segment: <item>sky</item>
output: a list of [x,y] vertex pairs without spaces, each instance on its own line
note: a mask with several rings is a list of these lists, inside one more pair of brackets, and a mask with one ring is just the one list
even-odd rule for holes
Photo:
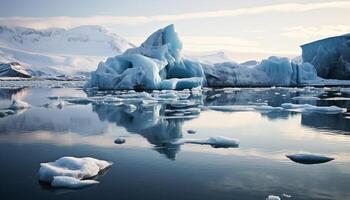
[[23,26],[42,29],[52,27],[70,28],[82,25],[101,25],[134,43],[139,44],[152,32],[169,24],[174,24],[176,29],[179,34],[186,52],[201,52],[224,51],[233,56],[238,60],[264,57],[270,55],[284,55],[292,57],[301,53],[300,45],[309,42],[330,36],[350,33],[350,0],[339,0],[335,1],[313,0],[304,1],[296,0],[260,0],[256,1],[248,0],[129,0],[28,0],[0,0],[0,25],[15,26]]

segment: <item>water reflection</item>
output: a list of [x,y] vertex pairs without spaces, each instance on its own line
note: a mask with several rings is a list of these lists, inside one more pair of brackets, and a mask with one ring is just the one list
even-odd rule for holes
[[182,137],[182,126],[185,120],[189,120],[189,119],[174,118],[176,119],[161,118],[165,115],[166,105],[159,104],[155,105],[147,106],[143,106],[137,103],[137,108],[134,112],[130,112],[122,106],[111,105],[105,104],[92,104],[93,111],[97,113],[100,120],[115,123],[119,126],[124,127],[128,132],[138,134],[147,139],[149,143],[154,145],[154,149],[160,153],[165,155],[168,159],[175,159],[176,153],[180,151],[180,146],[176,145],[170,144],[170,141]]

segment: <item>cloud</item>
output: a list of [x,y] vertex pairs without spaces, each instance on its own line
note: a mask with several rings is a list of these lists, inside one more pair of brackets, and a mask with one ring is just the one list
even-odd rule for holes
[[325,2],[303,3],[288,3],[244,8],[234,9],[199,12],[184,13],[169,15],[139,16],[117,16],[105,15],[85,17],[72,17],[64,16],[44,18],[22,17],[18,17],[0,18],[0,24],[11,26],[22,26],[36,28],[61,27],[67,28],[82,25],[94,25],[98,24],[107,26],[114,25],[135,25],[156,22],[171,22],[183,20],[198,19],[242,16],[275,13],[297,13],[323,9],[350,9],[350,1],[335,1],[333,2]]
[[334,36],[343,34],[348,33],[350,32],[350,26],[346,25],[323,25],[321,26],[314,26],[310,27],[300,26],[292,27],[285,29],[285,30],[282,35],[291,38],[301,39],[320,38]]

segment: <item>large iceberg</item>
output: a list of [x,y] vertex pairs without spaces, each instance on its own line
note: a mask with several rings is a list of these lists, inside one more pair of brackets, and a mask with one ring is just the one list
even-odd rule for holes
[[309,43],[301,46],[302,50],[302,59],[304,62],[308,62],[314,65],[317,71],[318,76],[329,79],[343,79],[350,80],[350,34],[346,34],[338,36],[327,38]]
[[172,24],[166,27],[157,31],[147,38],[147,40],[138,47],[128,49],[124,54],[109,58],[108,58],[106,62],[101,62],[98,66],[97,70],[91,74],[91,78],[85,87],[96,87],[100,89],[184,89],[198,87],[205,83],[205,77],[203,69],[200,63],[184,59],[181,57],[182,44]]

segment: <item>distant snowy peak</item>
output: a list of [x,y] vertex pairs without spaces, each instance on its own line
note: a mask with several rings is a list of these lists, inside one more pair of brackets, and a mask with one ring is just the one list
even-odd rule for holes
[[12,27],[0,26],[0,45],[7,48],[18,49],[31,52],[42,53],[73,55],[108,56],[124,52],[127,49],[134,46],[126,40],[116,34],[115,34],[100,26],[81,26],[71,29],[51,28],[42,30],[38,30],[30,28],[20,27]]
[[205,64],[211,64],[229,62],[233,62],[226,54],[224,51],[217,51],[219,52],[214,52],[196,53],[188,53],[184,56],[188,59],[199,62]]

